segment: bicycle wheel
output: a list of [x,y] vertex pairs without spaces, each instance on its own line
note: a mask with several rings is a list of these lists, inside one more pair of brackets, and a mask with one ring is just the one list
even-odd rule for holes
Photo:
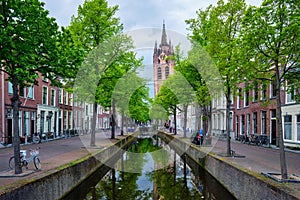
[[11,158],[10,156],[9,163],[9,168],[11,169],[15,169],[15,160],[13,155]]
[[36,144],[40,142],[40,137],[38,136],[33,136],[32,140],[34,141],[32,142]]
[[33,159],[34,165],[37,170],[41,169],[41,165],[39,157],[35,156]]

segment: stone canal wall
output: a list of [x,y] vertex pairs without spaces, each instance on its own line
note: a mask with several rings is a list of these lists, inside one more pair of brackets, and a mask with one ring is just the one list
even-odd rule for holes
[[256,200],[261,199],[270,199],[274,200],[278,199],[297,199],[297,198],[289,194],[280,188],[279,184],[274,183],[267,179],[262,175],[258,173],[252,172],[243,168],[239,166],[235,166],[224,159],[211,153],[205,153],[199,148],[174,137],[173,135],[167,134],[163,132],[159,132],[158,134],[161,139],[165,142],[180,155],[182,155],[185,153],[192,159],[200,165],[238,199]]
[[114,145],[106,147],[99,152],[94,155],[91,155],[81,159],[60,167],[56,169],[42,174],[38,176],[33,179],[25,180],[23,185],[7,192],[0,194],[0,200],[19,199],[40,199],[47,200],[60,199],[63,195],[67,193],[77,186],[84,180],[104,165],[103,163],[106,163],[116,159],[113,158],[121,156],[123,151],[122,149],[131,144],[135,137],[129,136],[119,141]]

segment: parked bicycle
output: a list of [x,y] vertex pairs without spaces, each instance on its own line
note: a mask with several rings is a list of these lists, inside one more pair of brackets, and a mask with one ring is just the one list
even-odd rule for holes
[[[27,170],[28,168],[29,163],[33,162],[35,169],[37,170],[41,169],[41,165],[39,157],[39,151],[40,147],[35,148],[37,149],[30,149],[29,152],[30,153],[30,157],[26,157],[27,153],[27,150],[20,150],[21,167],[26,167]],[[9,165],[10,169],[15,169],[15,158],[13,155],[9,160]]]
[[34,133],[32,136],[32,142],[36,144],[39,143],[40,143],[41,139],[38,133]]
[[248,144],[249,144],[253,143],[257,145],[259,145],[259,139],[258,135],[254,134],[250,134],[249,138],[248,141],[249,139]]

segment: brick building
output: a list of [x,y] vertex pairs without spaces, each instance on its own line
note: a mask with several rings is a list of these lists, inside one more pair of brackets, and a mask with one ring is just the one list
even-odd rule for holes
[[[72,102],[72,95],[60,88],[51,85],[50,81],[40,76],[37,80],[38,84],[30,87],[20,89],[20,99],[21,103],[19,113],[19,134],[22,142],[27,142],[27,138],[31,136],[35,133],[42,134],[45,138],[45,135],[54,138],[58,137],[66,130],[76,129],[81,127],[82,113],[82,106]],[[7,76],[5,73],[1,73],[0,80],[0,90],[1,88],[0,101],[1,106],[0,115],[0,142],[6,144],[12,144],[13,128],[13,115],[11,102],[12,94],[12,84],[6,80]]]
[[[276,116],[277,118],[277,106],[275,84],[270,84],[263,88],[265,89],[258,89],[262,86],[257,86],[249,90],[245,89],[245,84],[240,84],[237,93],[238,94],[234,100],[234,103],[232,111],[232,126],[235,134],[235,138],[239,138],[240,135],[245,135],[249,136],[250,134],[267,135],[269,139],[270,144],[278,145],[278,132]],[[300,104],[295,102],[294,96],[295,90],[292,95],[286,86],[285,86],[281,88],[280,94],[282,105],[282,113],[284,141],[286,145],[300,145]]]

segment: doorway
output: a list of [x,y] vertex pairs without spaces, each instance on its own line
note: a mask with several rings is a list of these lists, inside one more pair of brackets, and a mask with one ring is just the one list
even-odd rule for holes
[[270,129],[271,137],[271,144],[273,145],[277,145],[276,130],[277,126],[275,125],[277,124],[276,119],[276,110],[274,109],[272,110],[271,111],[271,131]]
[[12,144],[12,138],[13,134],[12,136],[13,129],[12,131],[13,127],[12,119],[7,119],[7,144]]

